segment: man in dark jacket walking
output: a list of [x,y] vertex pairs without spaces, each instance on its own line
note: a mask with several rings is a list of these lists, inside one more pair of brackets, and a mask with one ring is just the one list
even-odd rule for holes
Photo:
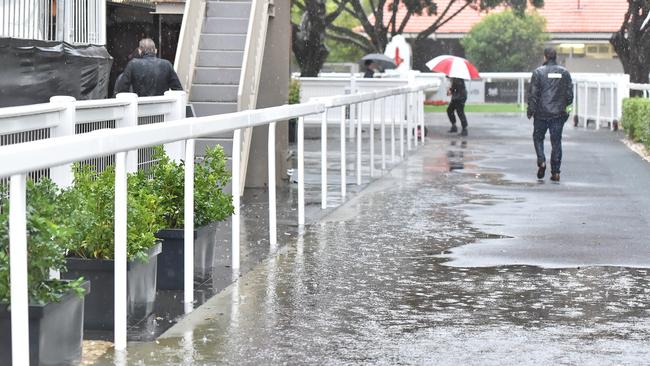
[[454,112],[456,112],[461,122],[462,129],[461,134],[463,136],[468,136],[468,126],[467,119],[464,112],[465,105],[467,98],[467,91],[465,85],[464,80],[459,78],[451,78],[451,85],[446,94],[451,95],[451,100],[447,110],[447,114],[452,126],[448,133],[456,133],[458,130],[456,124],[456,120]]
[[163,95],[165,91],[170,89],[175,90],[183,90],[179,80],[170,62],[156,57],[157,52],[154,41],[146,37],[139,42],[140,58],[133,58],[127,65],[124,71],[118,79],[115,88],[116,93],[123,92],[128,92],[132,89],[139,96],[152,96]]
[[552,149],[551,154],[551,180],[556,182],[560,180],[560,171],[562,156],[561,138],[564,124],[568,118],[567,106],[573,104],[573,87],[570,73],[563,67],[556,64],[556,50],[547,47],[544,51],[545,63],[532,73],[529,95],[527,115],[529,119],[534,116],[533,140],[537,156],[537,163],[538,169],[537,176],[539,180],[544,177],[546,168],[546,159],[544,153],[544,142],[546,131],[550,131]]

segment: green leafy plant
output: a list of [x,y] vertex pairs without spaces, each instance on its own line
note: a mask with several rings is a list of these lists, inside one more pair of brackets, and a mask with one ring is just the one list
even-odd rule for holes
[[643,98],[627,98],[623,100],[623,113],[621,121],[622,125],[625,130],[628,137],[634,141],[643,143],[650,150],[650,100]]
[[[66,245],[72,255],[83,258],[104,259],[114,259],[114,231],[115,169],[111,166],[99,173],[90,166],[82,167],[78,165],[74,167],[75,175],[73,186],[63,191],[60,198],[58,216],[63,226],[70,228],[65,237]],[[155,233],[161,228],[160,224],[162,212],[160,205],[160,197],[149,189],[143,182],[148,180],[144,172],[140,172],[128,175],[127,218],[127,255],[129,260],[139,260],[144,262],[148,261],[148,250],[156,244]]]
[[[65,292],[73,291],[82,296],[84,291],[80,286],[83,281],[83,277],[73,281],[63,281],[49,278],[50,269],[64,271],[65,267],[65,254],[64,237],[70,233],[69,229],[59,225],[55,221],[57,216],[56,207],[59,190],[51,180],[44,178],[37,182],[27,181],[27,239],[28,261],[28,278],[29,298],[31,302],[44,303],[58,301]],[[9,268],[9,230],[8,225],[9,201],[6,189],[0,193],[0,303],[9,303],[10,299]]]
[[[226,165],[226,157],[222,147],[218,145],[212,148],[207,148],[203,158],[195,165],[194,184],[194,225],[198,227],[206,225],[212,222],[224,220],[234,212],[234,208],[232,204],[232,196],[222,191],[231,177]],[[176,162],[170,159],[164,152],[162,148],[157,148],[154,155],[157,162],[150,168],[149,172],[153,178],[147,181],[140,181],[148,186],[147,190],[155,192],[159,195],[162,221],[161,225],[166,228],[182,228],[184,223],[184,161]]]
[[289,85],[288,104],[299,104],[300,102],[300,83],[297,79],[292,79]]

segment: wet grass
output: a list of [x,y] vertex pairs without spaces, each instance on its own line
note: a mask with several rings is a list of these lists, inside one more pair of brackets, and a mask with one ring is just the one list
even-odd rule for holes
[[[522,112],[518,104],[494,103],[488,104],[467,104],[465,107],[465,112],[488,113],[517,113]],[[425,108],[425,112],[446,112],[447,105],[436,106],[426,105]]]

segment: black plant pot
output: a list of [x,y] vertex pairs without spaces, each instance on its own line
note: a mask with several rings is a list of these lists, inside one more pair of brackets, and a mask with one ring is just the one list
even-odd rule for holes
[[[84,298],[70,291],[62,297],[61,301],[44,304],[30,304],[29,309],[29,331],[30,365],[48,366],[53,365],[69,365],[78,364],[81,358],[83,333],[84,303]],[[11,321],[11,313],[5,304],[0,309],[0,365],[11,365],[12,360]],[[87,280],[81,285],[86,291],[87,296],[90,292],[90,284]]]
[[[114,260],[108,260],[73,258],[67,258],[67,272],[61,274],[63,278],[77,278],[82,276],[92,282],[95,290],[86,300],[85,307],[84,329],[93,330],[114,330]],[[127,315],[129,323],[135,323],[151,314],[156,296],[156,283],[157,257],[161,250],[162,245],[158,244],[149,250],[149,260],[145,263],[137,261],[127,262],[127,298],[128,310]]]
[[[156,237],[162,240],[162,251],[158,258],[158,289],[163,290],[182,290],[184,277],[184,229],[165,229],[156,233]],[[215,262],[218,222],[214,222],[198,228],[194,230],[194,274],[195,278],[206,279],[210,277]]]

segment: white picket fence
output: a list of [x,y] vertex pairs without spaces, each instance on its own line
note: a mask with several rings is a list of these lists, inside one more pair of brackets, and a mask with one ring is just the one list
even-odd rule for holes
[[[236,137],[241,134],[242,129],[265,125],[269,125],[268,144],[269,240],[271,245],[277,245],[276,214],[275,122],[298,117],[297,175],[298,179],[298,225],[305,225],[304,134],[305,117],[315,115],[321,117],[321,186],[322,208],[327,208],[327,169],[328,161],[327,136],[328,112],[338,112],[341,137],[341,196],[346,197],[346,123],[349,119],[345,112],[351,106],[363,108],[393,100],[395,107],[390,114],[370,108],[370,140],[364,143],[361,138],[362,118],[352,119],[357,128],[356,149],[356,165],[357,185],[362,183],[362,144],[368,143],[370,147],[370,176],[376,176],[378,168],[382,172],[405,156],[405,151],[424,143],[424,135],[420,134],[419,143],[417,136],[403,131],[424,127],[423,92],[438,86],[430,84],[420,84],[370,92],[321,98],[305,103],[207,117],[182,119],[181,104],[184,112],[184,94],[168,94],[163,97],[138,98],[129,93],[114,99],[99,101],[74,101],[68,97],[57,97],[47,104],[0,109],[2,131],[6,135],[36,131],[48,131],[47,138],[0,147],[0,178],[10,177],[10,201],[9,224],[12,358],[14,366],[29,364],[28,294],[27,287],[26,184],[28,173],[49,168],[52,175],[61,184],[70,183],[70,163],[111,155],[115,155],[115,323],[114,344],[117,351],[126,349],[127,303],[126,287],[127,207],[127,171],[136,168],[135,151],[164,143],[173,156],[185,158],[185,183],[184,301],[187,311],[191,311],[193,299],[193,206],[194,142],[196,138],[233,131]],[[235,138],[232,181],[234,213],[232,217],[232,266],[236,271],[239,267],[240,210],[239,155],[241,139]],[[108,120],[116,121],[115,128],[101,129],[88,133],[74,134],[75,126],[81,123],[95,123]],[[375,123],[381,128],[382,161],[380,169],[374,159]],[[158,114],[167,115],[166,123],[137,124],[137,117]],[[390,128],[391,160],[388,160],[386,130]],[[395,152],[397,143],[401,146],[399,158]]]

